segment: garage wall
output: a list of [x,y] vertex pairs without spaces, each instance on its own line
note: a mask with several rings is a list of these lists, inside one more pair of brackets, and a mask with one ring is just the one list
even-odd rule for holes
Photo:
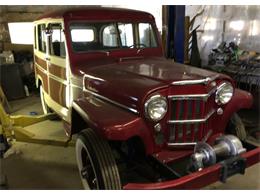
[[204,9],[204,13],[195,20],[194,29],[197,25],[201,25],[199,29],[205,30],[203,33],[198,33],[198,42],[202,60],[205,65],[208,59],[208,55],[211,49],[217,47],[223,40],[227,42],[233,41],[239,45],[242,49],[247,50],[252,50],[260,52],[260,5],[241,6],[243,5],[229,6],[225,6],[221,5],[217,6],[186,6],[186,15],[192,17],[197,13],[203,9]]
[[8,30],[8,22],[32,22],[38,18],[40,16],[46,12],[48,12],[59,9],[64,9],[70,7],[83,7],[81,6],[73,6],[63,5],[59,6],[47,5],[43,5],[39,6],[35,5],[28,5],[22,6],[24,5],[14,6],[4,6],[0,5],[0,36],[0,47],[0,51],[4,49],[5,50],[11,50],[15,51],[28,50],[33,51],[32,45],[30,45],[12,44],[10,38]]
[[[12,50],[16,51],[23,50],[31,50],[32,52],[32,46],[30,45],[21,45],[11,44],[11,43],[8,31],[8,27],[7,23],[10,22],[31,22],[38,18],[41,15],[47,11],[51,11],[59,9],[65,9],[71,7],[75,8],[80,7],[85,7],[81,5],[70,6],[68,5],[55,6],[51,5],[44,5],[38,6],[32,5],[20,6],[4,6],[0,5],[0,51],[4,50],[2,49],[8,50]],[[152,5],[146,7],[138,5],[115,5],[107,6],[106,4],[106,7],[117,7],[133,9],[141,10],[146,11],[151,13],[155,16],[157,25],[160,31],[162,24],[161,19],[161,15],[162,9],[161,11],[161,6]]]

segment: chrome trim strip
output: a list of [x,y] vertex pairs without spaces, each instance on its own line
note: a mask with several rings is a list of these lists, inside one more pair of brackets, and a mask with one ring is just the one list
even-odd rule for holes
[[202,84],[206,85],[207,84],[212,81],[213,81],[218,77],[220,76],[217,74],[215,75],[214,75],[210,77],[208,77],[204,79],[190,80],[176,81],[172,82],[172,85],[189,85]]
[[[119,58],[120,63],[121,62],[125,60],[136,60],[145,58],[141,56],[140,57],[138,56],[136,57],[125,57]],[[138,51],[137,50],[137,52],[138,52]]]
[[171,146],[194,146],[198,143],[194,142],[187,142],[183,143],[168,143],[166,144],[170,147]]
[[172,95],[168,96],[169,99],[176,100],[190,100],[190,99],[194,100],[198,100],[203,99],[203,101],[207,101],[208,97],[209,98],[215,91],[216,93],[217,87],[214,87],[208,94],[196,94],[180,95]]
[[109,102],[120,107],[130,111],[136,114],[139,114],[139,112],[135,109],[128,107],[115,101],[101,95],[99,95],[99,94],[87,89],[84,87],[83,90],[85,92],[87,92],[95,96],[96,97]]
[[211,110],[207,115],[205,118],[199,119],[195,119],[179,120],[169,120],[168,123],[171,124],[184,124],[199,123],[203,123],[207,121],[216,111],[217,110]]
[[105,81],[102,79],[91,75],[85,74],[84,73],[83,80],[85,80],[85,78],[89,78],[94,80]]

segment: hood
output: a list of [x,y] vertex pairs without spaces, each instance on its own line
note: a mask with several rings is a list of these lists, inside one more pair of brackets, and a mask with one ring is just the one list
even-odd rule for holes
[[[79,67],[79,71],[84,74],[84,84],[87,89],[121,104],[134,109],[139,110],[146,96],[157,90],[165,88],[170,86],[172,82],[176,81],[204,79],[216,75],[216,73],[209,71],[185,65],[172,62],[163,58],[148,58],[150,59],[134,60],[97,66],[93,66],[83,65]],[[225,77],[222,74],[221,77]]]

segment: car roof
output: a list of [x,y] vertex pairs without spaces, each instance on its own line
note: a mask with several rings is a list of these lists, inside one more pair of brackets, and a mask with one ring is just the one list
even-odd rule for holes
[[108,20],[115,19],[113,20],[126,19],[131,20],[131,19],[135,20],[136,19],[144,19],[152,21],[154,18],[151,14],[143,11],[134,10],[130,9],[116,8],[104,7],[90,6],[90,7],[68,9],[65,9],[59,10],[47,13],[38,18],[37,20],[39,20],[47,18],[64,18],[69,20],[77,19],[102,20],[106,19]]

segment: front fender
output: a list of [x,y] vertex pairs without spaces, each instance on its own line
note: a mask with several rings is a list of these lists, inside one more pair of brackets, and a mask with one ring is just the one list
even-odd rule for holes
[[252,95],[248,92],[239,89],[235,89],[234,92],[234,94],[231,100],[223,109],[224,110],[223,115],[219,116],[217,122],[216,120],[216,124],[219,124],[219,130],[224,131],[232,115],[242,109],[247,109],[251,107],[253,103],[253,99]]
[[[123,141],[127,140],[132,137],[137,136],[142,140],[146,149],[146,154],[152,154],[154,145],[153,141],[153,137],[147,126],[142,118],[138,115],[130,112],[114,105],[99,99],[92,96],[79,99],[73,102],[73,112],[77,112],[77,114],[81,116],[90,128],[94,129],[99,135],[108,140],[114,140]],[[76,125],[76,119],[72,117],[72,132]]]

